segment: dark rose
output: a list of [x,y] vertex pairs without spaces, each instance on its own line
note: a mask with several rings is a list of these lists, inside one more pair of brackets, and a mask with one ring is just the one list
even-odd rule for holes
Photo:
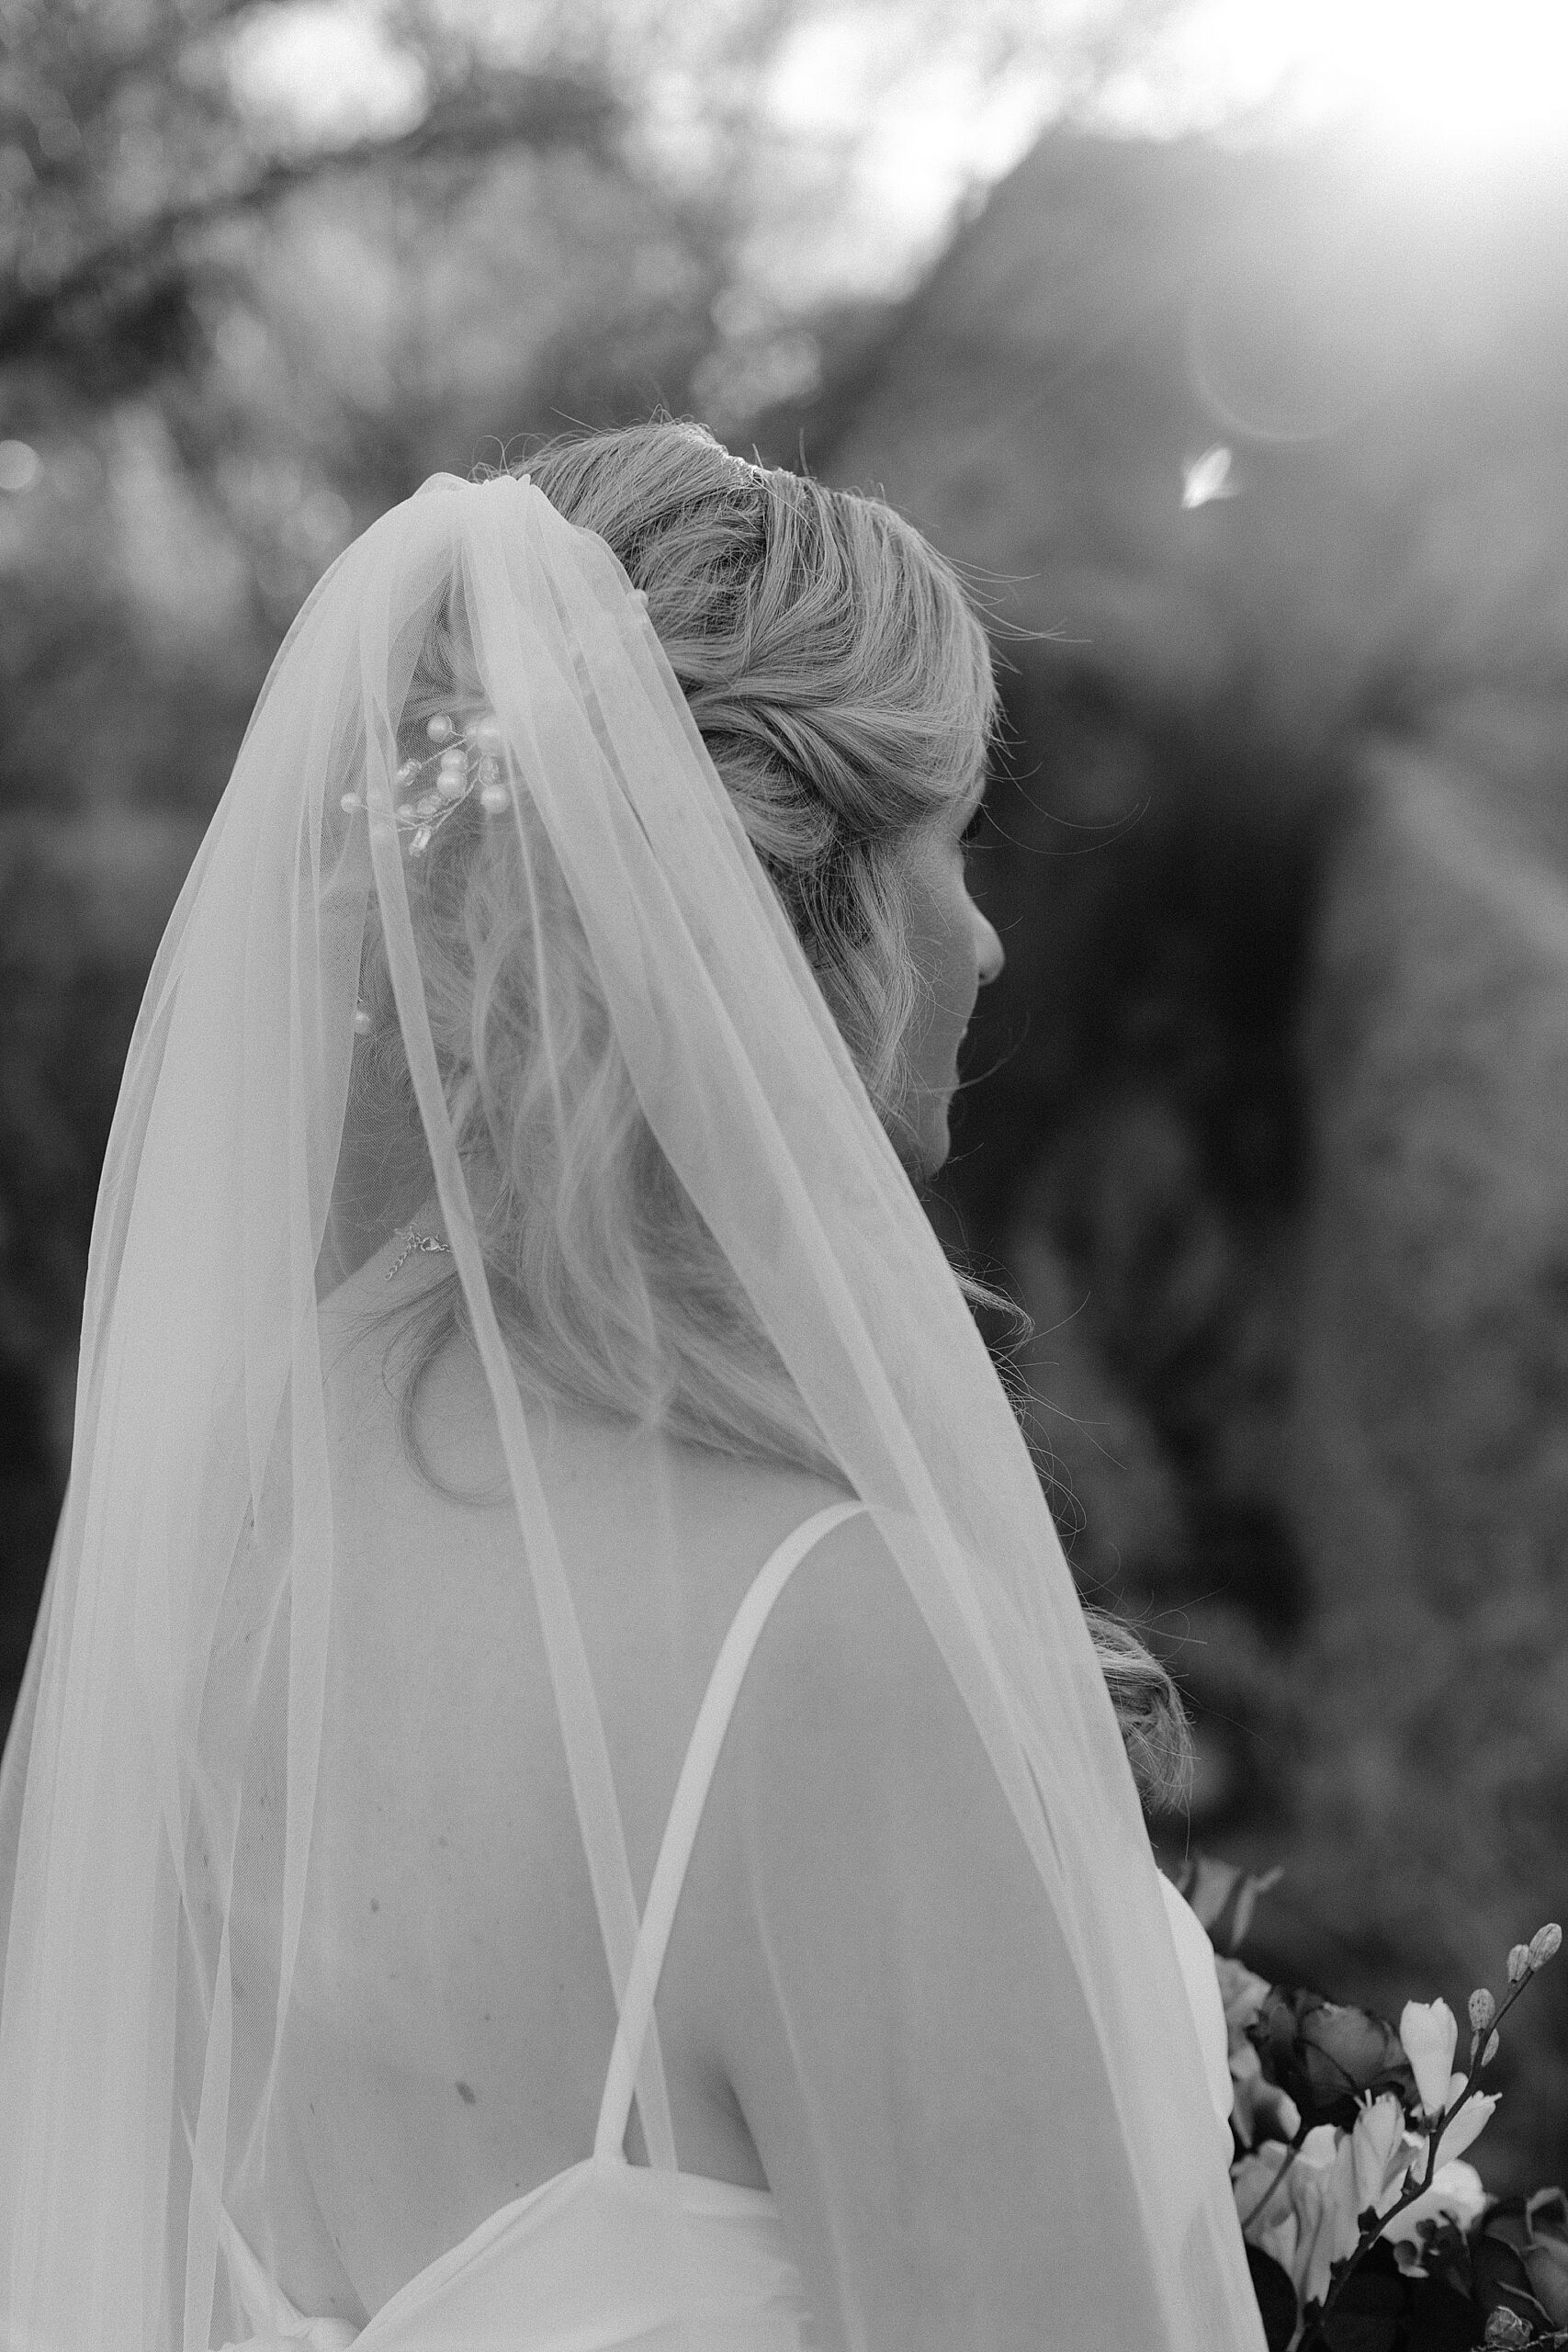
[[1568,2327],[1568,2199],[1561,2188],[1547,2188],[1528,2199],[1509,2199],[1491,2210],[1483,2225],[1484,2235],[1509,2246],[1519,2257],[1534,2295],[1556,2328]]
[[1366,2093],[1395,2092],[1405,2103],[1416,2098],[1415,2079],[1394,2027],[1366,2010],[1331,2002],[1309,1989],[1273,1987],[1247,2032],[1267,2079],[1292,2098],[1305,2124],[1333,2123],[1348,2128],[1354,2124],[1358,2099]]

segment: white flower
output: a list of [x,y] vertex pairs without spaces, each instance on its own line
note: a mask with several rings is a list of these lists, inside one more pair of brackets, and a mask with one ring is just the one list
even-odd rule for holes
[[[1464,2153],[1488,2123],[1498,2103],[1498,2094],[1479,2094],[1471,2099],[1460,2111],[1442,2134],[1438,2149],[1438,2177]],[[1458,2095],[1456,2090],[1450,2090],[1450,2100]]]
[[1280,2177],[1291,2153],[1280,2142],[1269,2141],[1241,2159],[1232,2171],[1233,2193],[1246,2239],[1277,2262],[1293,2279],[1300,2224],[1283,2183],[1272,2194],[1269,2188]]
[[1359,2213],[1370,2206],[1381,2212],[1396,2198],[1419,2143],[1405,2132],[1403,2107],[1396,2094],[1385,2092],[1375,2099],[1368,2098],[1360,2103],[1351,2137],[1356,2210]]
[[1268,2143],[1235,2166],[1232,2176],[1236,2205],[1247,2241],[1270,2256],[1291,2277],[1302,2301],[1326,2296],[1332,2263],[1350,2254],[1358,2242],[1351,2134],[1326,2123],[1309,2132],[1293,2157],[1279,2143]]
[[1422,2105],[1431,2113],[1440,2112],[1445,2106],[1458,2035],[1457,2020],[1446,2001],[1439,1998],[1430,2003],[1406,2002],[1400,2018],[1399,2037],[1412,2068]]
[[1439,2167],[1430,2188],[1385,2226],[1384,2236],[1391,2244],[1416,2244],[1421,2224],[1427,2220],[1451,2220],[1466,2232],[1484,2210],[1488,2198],[1475,2169],[1465,2162],[1451,2162]]

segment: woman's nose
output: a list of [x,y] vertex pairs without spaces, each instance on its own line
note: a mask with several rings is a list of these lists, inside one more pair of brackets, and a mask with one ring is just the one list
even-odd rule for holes
[[988,985],[999,976],[1005,962],[1005,953],[999,935],[992,923],[976,906],[973,910],[976,938],[976,958],[978,979],[982,986]]

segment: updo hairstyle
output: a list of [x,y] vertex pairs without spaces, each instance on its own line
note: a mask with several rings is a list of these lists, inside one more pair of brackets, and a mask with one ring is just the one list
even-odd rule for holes
[[919,988],[909,951],[898,854],[911,832],[970,792],[985,762],[998,707],[987,639],[954,572],[909,524],[882,502],[734,458],[700,426],[661,423],[556,444],[528,462],[529,476],[564,516],[605,539],[648,602],[649,616],[717,770],[800,940],[883,1123],[903,1147],[904,1044]]
[[[912,833],[971,791],[986,759],[996,705],[987,639],[953,570],[886,504],[734,458],[701,427],[663,422],[557,443],[528,460],[528,475],[563,516],[604,539],[638,591],[716,766],[784,908],[885,1127],[903,1148],[904,1039],[919,1001],[900,856]],[[527,805],[528,875],[511,825],[490,828],[466,806],[408,868],[411,906],[437,1057],[497,1307],[520,1375],[544,1396],[739,1454],[828,1469],[814,1425],[723,1257],[651,1136],[619,1053],[576,910]],[[356,1057],[352,1115],[364,1154],[382,1169],[419,1127],[378,927],[371,917],[361,979],[373,1035]],[[401,718],[402,748],[427,752],[426,722],[439,711],[466,725],[485,699],[459,612],[446,610],[427,635]],[[404,1394],[404,1431],[417,1455],[415,1413],[421,1379],[467,1313],[455,1278],[421,1296]],[[542,1052],[535,973],[549,973],[551,1051]]]

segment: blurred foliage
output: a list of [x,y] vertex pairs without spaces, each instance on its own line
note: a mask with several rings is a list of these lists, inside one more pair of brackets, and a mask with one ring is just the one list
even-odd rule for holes
[[[958,239],[849,391],[788,421],[835,479],[877,481],[976,574],[998,616],[1010,736],[974,871],[1010,960],[983,1003],[948,1195],[963,1239],[1017,1282],[1037,1324],[1027,1368],[1068,1556],[1087,1593],[1140,1617],[1201,1709],[1193,1827],[1235,1858],[1286,1867],[1252,1958],[1270,1974],[1394,2014],[1407,1996],[1474,1983],[1498,1942],[1560,1909],[1568,1781],[1563,1718],[1563,1095],[1568,849],[1568,295],[1562,145],[1421,165],[1365,134],[1287,147],[1047,136]],[[1550,1991],[1525,2022],[1483,2172],[1498,2189],[1568,2176],[1568,2008]]]

